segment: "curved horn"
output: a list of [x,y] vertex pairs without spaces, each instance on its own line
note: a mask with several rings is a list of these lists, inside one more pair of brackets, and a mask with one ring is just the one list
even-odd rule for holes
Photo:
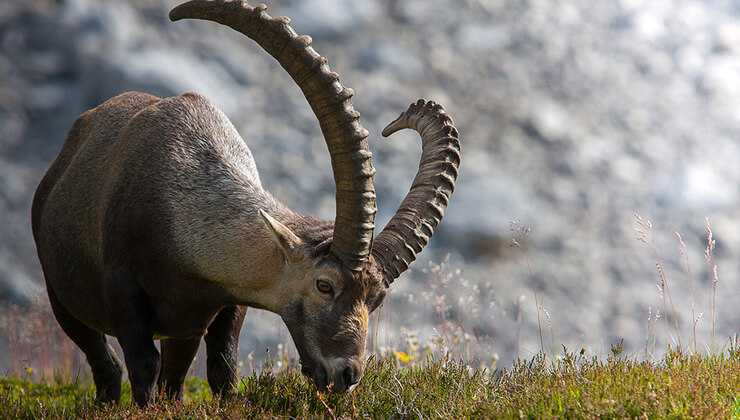
[[325,58],[321,56],[310,46],[312,39],[308,36],[299,36],[289,25],[290,19],[286,17],[272,17],[265,12],[266,5],[250,6],[244,1],[216,0],[193,0],[175,7],[169,14],[171,21],[183,19],[200,19],[214,21],[230,27],[255,41],[282,66],[299,86],[318,120],[330,154],[336,188],[336,217],[331,251],[350,269],[358,271],[369,256],[373,233],[376,203],[373,179],[375,171],[367,142],[368,131],[360,125],[358,112],[353,109],[350,99],[353,95],[353,90],[342,85],[337,74],[330,69]]
[[420,99],[383,130],[382,135],[386,137],[404,128],[412,128],[420,134],[422,142],[422,152],[418,171],[410,189],[396,213],[374,241],[372,252],[374,257],[384,269],[386,285],[390,285],[415,260],[417,255],[427,244],[441,220],[455,187],[460,161],[460,146],[457,130],[441,105]]

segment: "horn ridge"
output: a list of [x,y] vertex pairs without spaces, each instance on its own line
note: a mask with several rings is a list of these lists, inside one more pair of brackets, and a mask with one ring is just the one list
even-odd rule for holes
[[354,109],[350,100],[354,93],[352,89],[344,87],[339,80],[339,75],[331,70],[326,59],[313,49],[311,36],[297,34],[289,24],[291,19],[284,17],[270,17],[265,5],[250,6],[246,1],[228,0],[191,0],[176,7],[170,11],[170,20],[193,19],[210,20],[230,27],[252,39],[277,60],[300,88],[317,118],[330,154],[336,189],[336,217],[331,250],[350,270],[360,270],[370,255],[370,245],[373,239],[374,219],[377,211],[374,189],[374,169],[372,163],[372,156],[367,143],[368,132],[359,122],[360,114]]
[[411,187],[396,213],[373,242],[372,254],[384,269],[386,286],[390,285],[400,274],[404,272],[428,243],[435,230],[443,218],[445,210],[453,193],[459,169],[460,159],[460,145],[457,130],[451,117],[447,114],[442,106],[434,102],[421,99],[414,103],[383,130],[382,135],[386,137],[402,129],[409,128],[419,132],[422,143],[422,152],[418,170]]

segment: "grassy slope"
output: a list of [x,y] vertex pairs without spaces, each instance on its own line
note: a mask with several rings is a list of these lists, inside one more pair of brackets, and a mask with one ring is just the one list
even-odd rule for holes
[[537,358],[493,375],[483,371],[470,374],[467,367],[451,362],[430,362],[424,367],[397,368],[394,361],[371,362],[364,380],[352,394],[343,396],[322,396],[295,370],[287,370],[274,375],[268,373],[243,378],[238,397],[224,401],[212,399],[205,383],[197,378],[188,379],[186,401],[181,404],[159,402],[144,411],[131,405],[127,390],[122,405],[101,407],[94,404],[92,386],[35,384],[15,379],[0,379],[0,418],[59,418],[63,417],[116,418],[228,417],[233,418],[287,416],[364,417],[386,417],[393,415],[404,417],[520,417],[539,418],[557,416],[618,418],[647,416],[651,418],[673,417],[740,418],[740,352],[731,352],[723,356],[699,357],[671,354],[659,364],[653,364],[616,358],[600,361],[569,354],[553,364]]

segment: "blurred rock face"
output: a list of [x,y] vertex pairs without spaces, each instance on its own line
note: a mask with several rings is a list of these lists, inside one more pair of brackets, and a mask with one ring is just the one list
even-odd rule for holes
[[[381,227],[390,217],[411,183],[418,158],[417,138],[405,133],[381,140],[380,129],[419,96],[444,103],[461,131],[463,166],[457,190],[442,227],[412,273],[400,281],[381,317],[391,333],[406,325],[429,337],[443,318],[462,325],[485,347],[506,356],[527,356],[540,348],[534,292],[543,301],[540,312],[554,352],[562,344],[604,353],[617,337],[624,337],[628,351],[639,351],[646,341],[648,312],[679,321],[684,345],[691,325],[689,283],[673,232],[679,230],[687,244],[697,310],[706,314],[697,327],[700,342],[708,340],[710,281],[703,257],[704,217],[712,219],[721,281],[717,301],[717,335],[721,340],[738,329],[740,313],[730,309],[738,297],[740,241],[738,110],[740,103],[740,20],[730,1],[514,1],[465,0],[453,3],[427,0],[312,1],[272,1],[272,13],[291,16],[296,31],[313,35],[316,47],[357,94],[354,101],[373,137]],[[30,204],[33,191],[78,114],[125,90],[141,90],[166,97],[192,90],[206,95],[227,113],[252,148],[264,183],[277,197],[297,209],[332,219],[334,202],[330,165],[315,119],[294,83],[264,52],[236,33],[208,22],[170,23],[165,16],[174,1],[35,0],[0,4],[0,274],[0,301],[23,301],[44,291],[30,230]],[[271,318],[250,317],[245,334],[259,346],[274,338]],[[655,260],[663,261],[676,311],[664,307],[656,286]],[[633,213],[653,219],[653,247],[635,241]],[[510,247],[512,219],[532,228],[519,247]],[[419,269],[451,252],[448,277]],[[675,334],[662,319],[657,326],[658,347]]]

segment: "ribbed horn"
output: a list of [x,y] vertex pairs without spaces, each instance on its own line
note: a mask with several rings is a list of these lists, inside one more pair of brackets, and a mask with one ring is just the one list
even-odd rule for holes
[[441,105],[420,99],[383,130],[382,135],[386,137],[404,128],[411,128],[420,134],[422,142],[422,152],[418,171],[410,189],[396,213],[373,242],[372,254],[384,269],[386,285],[390,285],[399,275],[405,271],[427,244],[441,220],[455,187],[460,161],[460,145],[457,130]]
[[271,17],[263,4],[253,7],[242,1],[216,0],[193,0],[175,7],[169,14],[171,21],[183,19],[200,19],[213,21],[228,26],[252,39],[277,60],[299,86],[318,120],[330,154],[336,188],[336,216],[331,250],[350,269],[359,270],[368,258],[373,237],[376,200],[373,179],[375,172],[367,142],[368,132],[359,122],[359,113],[353,109],[350,99],[353,95],[353,90],[342,85],[337,74],[330,69],[325,58],[320,55],[310,46],[311,37],[303,35],[299,36],[289,25],[290,19],[286,17]]

